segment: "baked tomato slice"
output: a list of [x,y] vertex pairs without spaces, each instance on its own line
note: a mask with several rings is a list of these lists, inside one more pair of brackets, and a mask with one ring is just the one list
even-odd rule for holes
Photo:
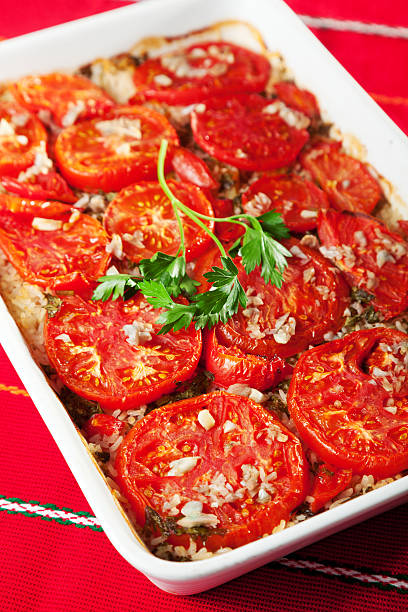
[[200,102],[203,98],[216,95],[229,95],[242,92],[259,92],[264,89],[269,77],[271,67],[269,61],[263,56],[228,42],[208,42],[198,44],[153,58],[149,59],[136,68],[134,75],[134,82],[138,91],[133,99],[139,102],[152,99],[172,105],[186,105]]
[[110,438],[116,436],[123,435],[127,432],[128,424],[108,414],[95,414],[87,420],[83,426],[83,430],[88,441],[95,436]]
[[50,361],[67,387],[86,399],[93,400],[110,409],[124,407],[129,408],[153,401],[161,396],[174,390],[177,382],[187,380],[196,368],[201,352],[201,333],[192,326],[185,330],[158,335],[161,326],[156,323],[161,310],[152,308],[142,296],[126,301],[121,300],[101,302],[87,301],[77,296],[67,296],[55,316],[48,319],[45,332],[45,345]]
[[187,181],[203,189],[207,189],[212,191],[219,188],[219,184],[213,177],[209,169],[203,160],[187,149],[182,147],[174,147],[170,154],[171,158],[172,167],[178,178],[182,181]]
[[275,210],[281,214],[286,225],[291,231],[301,233],[316,228],[318,214],[320,210],[325,210],[329,208],[329,203],[324,192],[311,182],[295,174],[264,176],[250,185],[249,189],[242,195],[242,204],[245,212],[254,216],[259,216],[271,210]]
[[16,104],[8,103],[0,103],[0,176],[8,175],[14,177],[34,163],[36,153],[38,148],[47,141],[47,134],[45,128],[37,118],[29,113],[22,107]]
[[249,399],[221,392],[216,392],[172,404],[153,411],[133,427],[121,445],[116,460],[117,479],[134,512],[140,526],[144,526],[148,507],[173,524],[175,529],[192,533],[199,526],[205,533],[205,547],[212,552],[224,546],[234,548],[270,533],[283,520],[289,520],[290,512],[304,500],[308,479],[308,470],[300,441],[272,414]]
[[46,75],[24,77],[12,85],[12,90],[19,102],[31,112],[49,111],[54,121],[61,127],[67,127],[73,124],[78,120],[104,116],[107,112],[115,106],[114,101],[100,88],[85,77],[60,73],[51,73]]
[[382,196],[382,192],[379,184],[362,162],[342,152],[338,142],[332,143],[325,142],[318,144],[304,153],[301,157],[301,162],[304,168],[310,172],[312,176],[326,193],[331,204],[339,210],[368,213],[374,209]]
[[75,203],[78,199],[74,194],[63,177],[55,171],[50,171],[46,174],[41,173],[26,182],[22,182],[15,178],[7,176],[2,177],[1,183],[6,190],[19,196],[35,200],[56,200],[68,203]]
[[216,329],[211,329],[204,339],[204,352],[205,368],[214,375],[214,384],[226,389],[235,384],[243,384],[261,391],[275,386],[280,382],[291,375],[293,368],[281,358],[276,356],[269,358],[247,354],[238,348],[233,346],[227,348],[219,342]]
[[314,249],[305,246],[295,239],[284,243],[293,253],[283,274],[283,283],[280,289],[273,285],[265,282],[258,267],[248,275],[238,261],[239,279],[246,293],[248,302],[246,309],[239,308],[238,312],[225,324],[219,323],[216,327],[219,341],[227,347],[234,346],[247,353],[269,357],[275,356],[288,357],[306,349],[311,344],[317,344],[323,341],[326,334],[340,329],[344,321],[343,312],[349,301],[349,288],[340,274]]
[[[237,240],[240,235],[241,237],[246,230],[241,226],[231,222],[215,222],[215,233],[221,240],[225,244],[229,243],[233,244]],[[232,200],[228,199],[222,199],[214,197],[216,198],[211,198],[211,202],[215,217],[220,218],[228,217],[234,215],[234,204]]]
[[315,96],[310,92],[304,89],[300,89],[293,83],[286,81],[282,81],[274,84],[274,88],[279,99],[284,102],[287,106],[304,114],[311,119],[318,119],[320,116],[320,110]]
[[408,236],[408,221],[406,220],[399,220],[398,223],[403,234],[407,236]]
[[[287,398],[289,411],[303,440],[325,461],[339,468],[347,468],[358,474],[372,475],[377,478],[393,477],[400,471],[408,468],[408,424],[407,371],[408,335],[393,329],[381,328],[372,328],[351,333],[342,338],[312,349],[302,355],[296,365]],[[377,366],[379,358],[383,368]]]
[[[86,191],[94,192],[101,190],[106,192],[117,191],[134,182],[146,179],[156,178],[158,156],[161,140],[166,138],[170,145],[178,145],[178,138],[174,129],[163,115],[145,107],[135,106],[133,107],[117,107],[102,119],[95,119],[71,126],[60,133],[55,144],[55,154],[58,165],[63,175],[73,186]],[[171,168],[170,160],[168,160],[166,170]]]
[[196,107],[191,116],[191,122],[194,138],[198,145],[215,158],[241,169],[251,171],[259,171],[280,168],[292,164],[310,136],[305,129],[297,129],[288,125],[274,109],[270,101],[257,94],[249,94],[226,98],[213,98]]
[[[109,235],[117,234],[121,237],[124,251],[127,257],[133,261],[137,262],[145,258],[150,258],[158,251],[171,255],[175,255],[180,247],[180,236],[178,224],[173,208],[169,200],[158,183],[154,182],[142,182],[128,186],[119,192],[109,205],[104,214],[104,225]],[[168,184],[174,195],[186,205],[196,212],[209,216],[213,216],[211,204],[197,186],[187,183],[180,183],[169,179]],[[180,212],[184,230],[187,261],[196,258],[207,249],[211,239],[207,233],[196,225],[191,219]],[[211,231],[214,226],[214,222],[205,222]]]
[[408,243],[404,241],[400,235],[389,231],[380,221],[367,215],[356,215],[330,210],[320,216],[318,222],[318,233],[323,247],[321,251],[335,263],[343,272],[348,283],[352,286],[360,288],[374,296],[371,304],[386,320],[398,315],[408,308]]
[[352,480],[353,474],[352,469],[342,469],[323,462],[318,465],[314,476],[312,485],[309,494],[309,506],[311,511],[315,513],[323,507],[341,492],[348,488]]
[[21,275],[23,279],[46,289],[68,289],[71,282],[75,287],[82,280],[85,284],[98,278],[105,273],[111,257],[106,251],[109,240],[101,224],[93,218],[59,202],[29,201],[12,195],[0,194],[0,246],[8,258]]

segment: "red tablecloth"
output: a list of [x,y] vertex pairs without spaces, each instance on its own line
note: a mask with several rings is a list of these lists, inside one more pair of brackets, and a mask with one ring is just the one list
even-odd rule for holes
[[[0,500],[0,599],[3,609],[16,611],[107,610],[211,610],[217,611],[252,610],[305,610],[310,611],[408,610],[408,504],[322,541],[282,560],[204,594],[180,598],[161,592],[119,556],[102,531],[52,439],[4,353],[0,350],[0,400],[3,411],[1,443]],[[290,0],[289,4],[303,17],[322,41],[400,126],[408,133],[408,3],[404,0],[388,2],[384,0]],[[70,3],[60,0],[38,3],[31,0],[19,5],[11,2],[1,8],[0,37],[9,37],[76,18],[124,5],[116,0],[84,0]]]

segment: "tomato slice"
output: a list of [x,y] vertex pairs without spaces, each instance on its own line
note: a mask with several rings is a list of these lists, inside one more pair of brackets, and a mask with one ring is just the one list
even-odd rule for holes
[[[215,234],[225,243],[234,243],[245,231],[243,227],[237,224],[229,222],[215,222]],[[231,216],[234,214],[234,208],[233,201],[228,199],[212,198],[212,205],[215,217],[220,218]]]
[[292,163],[309,138],[309,133],[305,129],[300,130],[290,126],[275,111],[269,112],[268,107],[271,102],[258,94],[249,94],[228,98],[213,98],[196,108],[191,115],[191,124],[195,140],[204,150],[217,159],[230,164],[244,170],[259,171],[284,167]]
[[128,429],[128,425],[122,421],[108,414],[94,414],[83,426],[84,432],[88,440],[97,435],[102,437],[105,436],[108,438],[114,435],[124,435]]
[[[170,145],[178,145],[178,138],[174,129],[164,116],[148,108],[136,107],[118,107],[105,116],[103,120],[95,119],[71,126],[60,133],[55,143],[55,153],[57,162],[64,177],[75,187],[92,192],[100,190],[107,192],[117,191],[136,181],[156,178],[158,155],[161,139],[167,139]],[[170,159],[165,168],[170,169]]]
[[95,280],[105,273],[111,257],[105,250],[108,243],[108,238],[100,223],[93,218],[58,202],[30,201],[12,195],[0,194],[0,246],[24,280],[47,289],[67,288],[70,282]]
[[133,101],[141,102],[145,100],[154,99],[172,105],[186,105],[200,102],[203,98],[215,95],[229,95],[242,92],[259,92],[264,89],[270,75],[270,62],[263,56],[228,42],[210,42],[192,45],[188,48],[165,54],[157,58],[149,59],[138,67],[134,73],[134,81],[137,89],[137,93]]
[[103,116],[116,105],[107,94],[88,79],[81,76],[58,73],[51,73],[46,75],[24,77],[12,85],[13,92],[20,103],[32,112],[37,112],[43,110],[50,111],[55,122],[62,127],[67,127],[79,120]]
[[325,252],[343,272],[350,286],[356,286],[375,296],[371,304],[386,320],[398,315],[408,307],[408,244],[402,239],[400,235],[389,231],[380,221],[372,217],[364,215],[355,215],[331,210],[321,215],[318,221],[318,231],[320,240],[325,248]]
[[246,354],[238,348],[233,346],[227,348],[218,341],[216,329],[211,329],[204,341],[205,368],[214,375],[214,383],[225,389],[234,384],[243,384],[261,391],[275,386],[280,382],[291,375],[293,368],[280,357],[265,358],[254,355]]
[[46,321],[45,344],[49,359],[65,384],[80,396],[96,401],[108,408],[132,407],[152,401],[176,388],[176,382],[186,380],[196,368],[201,352],[201,333],[192,326],[187,330],[158,335],[160,327],[156,322],[161,310],[152,308],[141,295],[125,302],[121,300],[101,302],[87,301],[77,296],[67,296],[56,315]]
[[[172,404],[152,412],[134,426],[121,445],[116,459],[117,479],[133,509],[138,523],[144,526],[146,506],[152,508],[164,519],[170,519],[176,528],[188,529],[194,526],[207,526],[209,532],[204,542],[208,550],[214,551],[221,547],[237,547],[271,532],[283,520],[288,520],[290,513],[304,498],[308,480],[308,470],[300,441],[263,407],[246,398],[220,392],[216,392]],[[213,425],[202,426],[204,413]]]
[[[136,262],[144,258],[151,258],[155,252],[160,251],[170,255],[175,255],[180,247],[180,235],[177,221],[172,205],[157,182],[141,182],[125,188],[112,201],[104,213],[104,225],[109,235],[118,234],[122,237],[123,249],[128,258]],[[213,217],[211,204],[196,185],[169,180],[168,184],[174,195],[194,211]],[[212,241],[208,234],[194,223],[191,219],[180,212],[184,230],[187,261],[193,259],[205,251]],[[214,222],[205,222],[211,231],[214,226]]]
[[301,162],[304,168],[308,170],[327,195],[331,204],[339,210],[368,213],[372,211],[380,200],[382,193],[380,186],[377,181],[370,173],[365,165],[356,159],[340,151],[340,143],[329,143],[325,142],[317,145],[305,152],[301,157]]
[[75,203],[78,199],[74,194],[63,177],[56,172],[50,171],[46,174],[38,174],[33,182],[21,182],[13,177],[5,176],[1,178],[1,183],[6,190],[21,197],[37,200],[45,200],[49,199],[69,203]]
[[349,486],[353,477],[353,473],[351,469],[341,469],[324,462],[320,462],[315,473],[309,496],[314,499],[309,504],[311,512],[315,513],[322,508],[330,501]]
[[320,116],[320,110],[315,96],[310,92],[304,89],[300,89],[293,83],[284,81],[273,84],[279,99],[283,101],[287,106],[305,114],[311,119],[318,119]]
[[[393,329],[374,328],[353,332],[342,338],[312,349],[304,353],[297,362],[288,393],[288,409],[302,438],[323,460],[340,468],[348,468],[359,474],[365,474],[380,478],[393,476],[408,467],[408,401],[406,393],[408,335]],[[391,365],[384,371],[378,367],[378,351],[382,352],[381,361]]]
[[345,281],[317,250],[306,247],[293,238],[286,246],[291,249],[292,255],[284,272],[284,281],[281,289],[269,283],[267,285],[261,275],[259,267],[247,275],[239,263],[239,279],[247,295],[248,301],[245,311],[240,307],[237,313],[225,324],[219,323],[216,327],[219,339],[226,347],[235,346],[246,353],[270,357],[274,356],[287,357],[306,349],[311,344],[317,344],[323,341],[326,333],[340,329],[344,320],[343,313],[349,302],[349,290]]
[[301,233],[316,228],[318,212],[329,208],[329,203],[324,192],[311,182],[295,174],[284,175],[264,176],[250,185],[249,189],[243,193],[242,200],[244,212],[257,216],[274,209],[281,214],[286,225],[291,231]]
[[408,236],[408,221],[404,220],[399,220],[398,223],[400,227],[403,234],[407,236]]
[[47,141],[47,134],[45,128],[37,118],[29,113],[22,107],[16,104],[6,103],[0,103],[0,176],[8,175],[14,177],[34,163],[37,148],[40,147],[41,143]]
[[180,180],[189,182],[203,189],[215,190],[219,188],[219,184],[213,177],[204,161],[187,149],[182,147],[175,147],[171,153],[171,160],[173,169]]

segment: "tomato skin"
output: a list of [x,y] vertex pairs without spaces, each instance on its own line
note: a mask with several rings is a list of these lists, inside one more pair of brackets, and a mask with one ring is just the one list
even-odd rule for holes
[[1,178],[1,183],[6,190],[19,196],[36,200],[45,200],[49,199],[56,200],[67,203],[75,203],[77,199],[63,177],[57,173],[52,171],[45,174],[41,174],[37,175],[35,182],[21,182],[12,177],[5,176]]
[[[100,190],[107,192],[117,191],[137,181],[156,178],[158,156],[161,140],[166,137],[170,147],[178,144],[178,138],[175,130],[164,116],[150,109],[139,106],[130,107],[118,106],[103,117],[103,122],[98,119],[89,120],[65,129],[59,135],[55,144],[55,157],[62,174],[71,185],[88,192],[96,192]],[[121,119],[140,122],[141,139],[130,136],[103,135],[98,128],[98,124]],[[117,148],[126,144],[131,144],[129,153],[118,153]],[[165,166],[166,171],[171,170],[171,163],[169,158]]]
[[398,223],[400,227],[401,233],[407,237],[408,237],[408,221],[404,220],[399,220]]
[[197,293],[202,293],[208,291],[211,286],[210,282],[204,277],[204,274],[211,270],[212,266],[221,266],[220,252],[217,246],[214,247],[210,248],[196,260],[194,269],[191,274],[192,278],[201,284],[197,288]]
[[[187,380],[196,368],[202,348],[201,333],[192,326],[187,330],[156,335],[161,326],[155,322],[162,309],[152,309],[141,295],[127,301],[119,300],[106,302],[87,300],[75,295],[63,298],[62,305],[54,317],[47,319],[45,331],[45,345],[50,361],[65,384],[80,396],[98,402],[107,409],[129,408],[153,401],[161,396],[174,390],[177,382]],[[125,325],[132,326],[136,320],[143,330],[150,330],[143,344],[128,344]]]
[[285,167],[293,162],[309,138],[308,132],[291,127],[276,113],[270,113],[263,111],[271,102],[256,94],[243,94],[225,99],[221,98],[213,98],[205,101],[205,110],[199,112],[196,108],[191,114],[191,125],[195,141],[208,153],[217,159],[232,165],[243,170],[254,171],[268,170]]
[[88,440],[96,435],[111,437],[113,434],[120,435],[124,435],[128,428],[127,424],[108,414],[102,414],[94,414],[83,426],[84,432]]
[[[108,238],[100,223],[91,217],[73,210],[70,206],[57,202],[32,201],[23,199],[13,195],[0,194],[0,246],[24,280],[49,290],[66,289],[75,286],[89,287],[89,281],[94,281],[106,272],[111,256],[106,250]],[[56,220],[62,226],[52,230],[40,230],[33,227],[34,218]],[[72,213],[77,217],[73,222],[69,223]]]
[[324,142],[318,144],[301,155],[300,161],[305,169],[309,171],[326,194],[332,206],[339,210],[344,210],[354,212],[370,213],[375,207],[383,194],[379,184],[362,162],[340,151],[340,142],[332,143]]
[[[290,231],[301,233],[316,228],[318,212],[329,208],[329,203],[324,192],[314,184],[297,175],[292,174],[275,176],[265,175],[250,185],[249,189],[243,194],[242,201],[244,212],[258,216],[272,210],[279,212]],[[306,215],[314,212],[314,216]]]
[[[384,478],[396,475],[400,471],[408,468],[408,421],[406,417],[408,404],[407,396],[401,397],[393,391],[386,391],[380,377],[376,376],[374,368],[366,372],[370,357],[377,351],[381,344],[408,343],[408,336],[398,330],[377,327],[353,332],[340,339],[308,350],[300,358],[296,365],[287,396],[289,411],[302,439],[315,452],[326,462],[338,468],[351,469],[354,473],[372,475],[376,478]],[[395,416],[386,409],[393,398],[397,410]]]
[[[180,246],[180,235],[177,221],[172,205],[157,182],[141,182],[125,188],[113,199],[105,211],[103,220],[106,231],[111,235],[118,234],[122,237],[123,249],[128,258],[136,262],[144,258],[150,258],[158,251],[175,256]],[[167,182],[174,195],[193,210],[202,214],[213,217],[213,211],[210,203],[201,190],[195,185],[168,180]],[[204,252],[212,242],[210,236],[187,217],[180,212],[185,235],[186,259],[190,261]],[[135,230],[142,233],[142,239],[136,245],[130,241]],[[214,222],[209,220],[206,224],[211,231],[214,227]]]
[[[218,323],[216,327],[219,341],[227,347],[235,346],[246,353],[268,357],[276,355],[285,358],[304,350],[311,344],[318,344],[324,340],[324,335],[330,331],[338,331],[342,326],[344,319],[343,312],[349,301],[349,289],[345,281],[318,251],[305,246],[295,239],[283,243],[288,248],[298,248],[303,253],[302,257],[295,255],[288,260],[288,265],[284,272],[284,280],[281,290],[263,280],[258,267],[247,276],[238,259],[234,260],[239,269],[239,280],[246,291],[253,287],[252,295],[261,294],[263,303],[258,306],[259,317],[256,321],[256,313],[250,314],[251,304],[249,299],[246,312],[240,307],[237,313],[226,324]],[[286,342],[278,342],[271,333],[266,333],[275,328],[278,320],[289,312],[288,322],[292,317],[295,321],[295,330]],[[315,273],[305,282],[305,272],[312,267]],[[278,333],[277,338],[281,340]]]
[[240,349],[232,346],[228,348],[219,343],[214,327],[207,334],[204,340],[205,369],[214,374],[214,383],[226,389],[233,384],[244,384],[261,391],[276,386],[280,382],[291,375],[293,368],[279,357],[265,358],[243,353]]
[[[330,210],[318,216],[318,234],[323,246],[327,248],[336,247],[349,249],[348,253],[334,257],[334,262],[342,271],[349,285],[359,287],[373,295],[374,299],[370,302],[377,311],[387,320],[398,315],[408,308],[408,243],[402,239],[400,235],[390,231],[381,221],[368,215],[344,213]],[[393,254],[391,260],[379,261],[381,250],[389,254]]]
[[320,116],[320,110],[315,96],[310,92],[304,89],[300,89],[293,83],[283,81],[274,84],[274,87],[279,99],[283,101],[287,106],[305,114],[311,119],[318,119]]
[[[269,61],[263,56],[233,44],[224,42],[211,42],[193,45],[181,52],[181,57],[177,54],[173,55],[178,62],[189,61],[194,70],[198,70],[205,73],[201,77],[193,75],[190,69],[189,74],[179,76],[180,67],[176,65],[174,70],[161,63],[172,58],[170,53],[162,59],[149,59],[138,67],[134,73],[134,82],[138,91],[132,101],[138,103],[152,99],[172,105],[187,105],[200,102],[205,98],[216,95],[223,96],[244,91],[249,92],[263,91],[269,77],[270,69]],[[234,57],[233,62],[224,63],[225,69],[221,74],[211,76],[210,71],[204,69],[206,61],[216,63],[216,51],[232,53]],[[164,85],[157,82],[160,76],[163,80],[163,75],[171,80]],[[203,57],[189,57],[191,53],[199,53],[199,48]]]
[[205,162],[193,153],[187,149],[182,147],[175,147],[171,152],[171,161],[173,169],[180,180],[189,182],[202,189],[215,190],[219,188],[219,184],[212,176]]
[[[164,518],[169,512],[163,509],[163,503],[177,493],[181,497],[180,507],[190,500],[202,500],[204,513],[211,513],[217,517],[220,533],[210,533],[205,542],[206,549],[214,551],[222,546],[237,547],[271,532],[281,519],[288,520],[290,513],[304,498],[308,484],[308,470],[300,441],[271,414],[261,406],[246,398],[220,392],[216,392],[179,402],[155,410],[135,425],[126,437],[118,452],[115,465],[118,472],[117,480],[130,503],[140,526],[145,525],[145,507],[150,506]],[[271,500],[263,504],[253,499],[248,504],[246,497],[210,507],[209,496],[194,489],[200,483],[205,483],[219,471],[232,486],[234,491],[240,486],[242,464],[259,466],[261,461],[266,475],[279,462],[273,482],[275,493]],[[180,476],[167,476],[170,462],[184,456],[200,456],[195,468]],[[208,409],[216,424],[206,431],[198,422],[198,414],[203,409]],[[266,441],[265,435],[268,427],[283,434],[283,441]],[[222,428],[228,418],[238,425],[234,431],[225,433]],[[237,443],[228,447],[229,440]]]
[[[246,231],[243,227],[237,224],[228,222],[215,222],[215,234],[225,243],[233,243]],[[221,218],[231,216],[234,214],[234,206],[232,200],[227,199],[213,198],[212,201],[212,205],[215,217]]]
[[[0,120],[5,120],[11,127],[14,132],[14,135],[0,137],[0,177],[5,176],[16,177],[22,171],[34,163],[35,155],[37,149],[42,143],[47,141],[47,133],[43,125],[35,116],[31,115],[22,107],[16,104],[8,103],[0,103]],[[24,115],[28,117],[25,124],[20,126],[13,124],[13,118]],[[19,143],[17,138],[27,139],[26,144]]]
[[74,121],[96,117],[102,117],[115,106],[114,102],[107,94],[88,79],[78,75],[71,75],[60,73],[51,73],[45,75],[24,77],[12,85],[13,92],[21,104],[32,112],[37,112],[41,110],[46,110],[50,111],[55,122],[61,127],[66,127],[67,123],[65,117],[72,107],[80,103],[83,108],[78,112],[78,116]]
[[314,476],[312,485],[308,496],[315,498],[309,504],[311,512],[315,513],[322,508],[331,500],[348,487],[352,480],[353,474],[352,469],[340,469],[326,463],[320,463]]

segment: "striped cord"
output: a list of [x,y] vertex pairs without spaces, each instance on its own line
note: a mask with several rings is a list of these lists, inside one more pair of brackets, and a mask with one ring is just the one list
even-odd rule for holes
[[[369,585],[408,594],[408,576],[402,575],[379,574],[371,570],[334,565],[329,562],[324,563],[314,560],[292,557],[288,558],[284,557],[273,564],[275,566],[281,566],[290,570],[296,570],[317,575],[321,574],[333,578],[338,578],[360,584]],[[103,532],[99,519],[87,512],[75,512],[66,508],[59,508],[53,504],[42,504],[38,502],[25,502],[17,498],[8,498],[0,495],[0,511],[5,511],[11,514],[18,514],[30,517],[36,517],[57,522],[64,525],[72,525],[83,528],[89,528],[95,531]]]

